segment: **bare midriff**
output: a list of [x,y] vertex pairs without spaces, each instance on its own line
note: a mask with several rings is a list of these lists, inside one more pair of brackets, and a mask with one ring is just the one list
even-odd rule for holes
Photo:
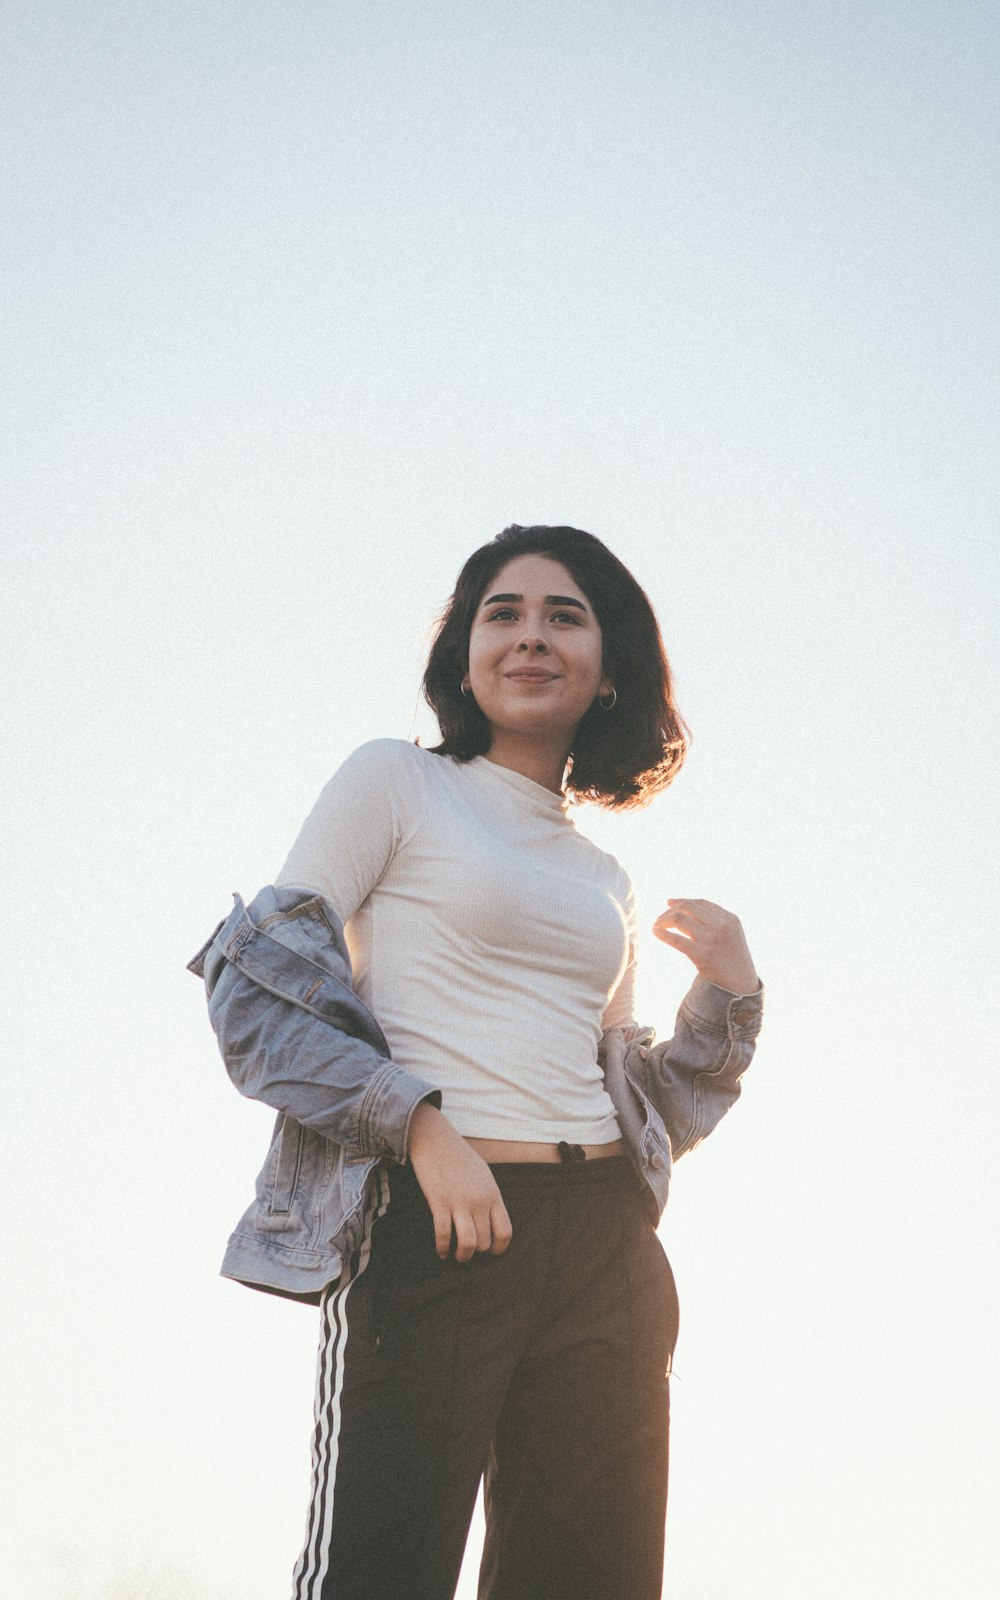
[[[488,1164],[509,1163],[560,1163],[562,1159],[557,1143],[490,1139],[466,1136],[466,1141]],[[624,1143],[620,1138],[607,1144],[578,1146],[583,1150],[587,1160],[600,1159],[624,1154]]]

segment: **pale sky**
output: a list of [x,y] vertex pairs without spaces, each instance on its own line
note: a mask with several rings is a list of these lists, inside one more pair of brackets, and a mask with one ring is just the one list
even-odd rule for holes
[[[739,1104],[703,1147],[680,1163],[662,1232],[681,1296],[665,1594],[673,1600],[969,1600],[1000,1593],[997,1340],[996,803],[998,81],[1000,16],[984,3],[596,3],[286,0],[152,6],[13,0],[0,24],[3,97],[2,667],[8,896],[4,967],[3,1578],[18,1600],[271,1600],[286,1596],[306,1517],[316,1313],[219,1279],[220,1258],[265,1153],[273,1117],[229,1085],[188,960],[232,902],[271,881],[326,777],[365,738],[435,736],[416,694],[430,630],[465,556],[511,521],[571,523],[600,535],[632,568],[658,610],[695,747],[674,787],[634,818],[579,808],[576,822],[633,874],[643,926],[639,1015],[668,1037],[692,968],[647,931],[669,895],[698,894],[739,912],[767,989],[766,1025]],[[458,1595],[474,1597],[478,1521]]]

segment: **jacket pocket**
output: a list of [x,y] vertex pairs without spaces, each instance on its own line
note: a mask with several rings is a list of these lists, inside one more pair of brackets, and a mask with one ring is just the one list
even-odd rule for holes
[[269,1214],[274,1215],[287,1215],[291,1210],[301,1170],[305,1128],[294,1119],[286,1116],[282,1125],[274,1183],[269,1205]]

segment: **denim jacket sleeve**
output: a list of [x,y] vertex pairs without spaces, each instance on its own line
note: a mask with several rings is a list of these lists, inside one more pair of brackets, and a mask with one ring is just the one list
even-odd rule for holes
[[350,960],[340,920],[329,902],[309,888],[267,886],[246,906],[237,894],[233,909],[187,967],[205,980],[210,1018],[229,1077],[243,1095],[263,1102],[356,1155],[406,1160],[409,1124],[417,1104],[428,1098],[440,1106],[441,1094],[434,1086],[393,1062],[381,1028],[353,990]]
[[696,1147],[714,1128],[739,1097],[741,1077],[751,1061],[762,1022],[764,992],[762,984],[754,994],[734,995],[698,975],[680,1006],[673,1037],[653,1047],[654,1031],[650,1028],[631,1030],[625,1053],[625,1071],[638,1082],[663,1121],[669,1136],[673,1160]]

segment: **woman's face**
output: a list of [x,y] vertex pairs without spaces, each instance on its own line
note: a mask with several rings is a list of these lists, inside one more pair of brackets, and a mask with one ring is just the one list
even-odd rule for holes
[[609,694],[613,684],[602,673],[602,632],[589,602],[564,565],[541,554],[525,554],[510,560],[487,586],[474,618],[469,639],[469,668],[463,680],[490,724],[494,740],[498,733],[550,737],[568,746],[578,724],[597,696]]

